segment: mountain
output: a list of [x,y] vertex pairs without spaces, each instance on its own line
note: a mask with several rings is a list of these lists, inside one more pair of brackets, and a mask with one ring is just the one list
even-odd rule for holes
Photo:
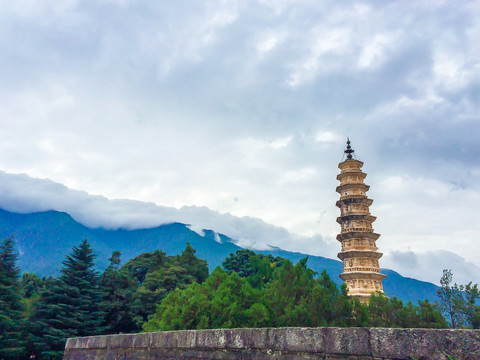
[[109,258],[114,250],[119,250],[122,254],[122,261],[124,262],[144,252],[149,252],[158,249],[165,251],[169,255],[179,254],[184,248],[188,241],[197,250],[197,255],[201,258],[206,259],[211,269],[220,264],[230,252],[234,252],[240,248],[224,237],[225,243],[216,242],[213,231],[206,231],[204,237],[189,229],[187,225],[179,223],[164,225],[148,229],[128,230],[123,229],[113,230],[108,230],[100,228],[89,228],[77,222],[67,213],[52,211],[25,214],[13,213],[0,209],[0,239],[13,235],[17,244],[19,255],[19,265],[22,271],[35,272],[42,276],[57,274],[66,254],[70,253],[72,247],[79,244],[82,239],[88,239],[97,254],[97,267],[101,269],[105,268]]
[[[111,230],[100,228],[89,228],[77,222],[68,213],[51,211],[23,214],[11,212],[0,209],[0,238],[5,238],[11,235],[15,238],[19,254],[19,265],[22,271],[35,272],[42,276],[58,274],[62,262],[73,246],[78,245],[81,240],[87,238],[97,254],[97,269],[104,269],[113,251],[118,249],[122,254],[123,263],[140,254],[160,249],[171,255],[181,253],[188,241],[196,249],[199,257],[207,260],[211,270],[217,266],[231,253],[241,248],[235,244],[233,239],[210,230],[203,230],[203,236],[192,230],[186,224],[174,223],[146,229],[129,230],[123,229]],[[435,301],[437,285],[402,276],[393,270],[384,269],[381,271],[389,276],[383,281],[384,289],[389,296],[396,296],[405,301],[411,300],[414,304],[418,300],[428,299]],[[342,271],[342,263],[336,260],[273,248],[267,251],[257,251],[287,258],[295,263],[302,258],[309,256],[308,266],[320,273],[325,268],[337,285],[342,283],[338,276]]]

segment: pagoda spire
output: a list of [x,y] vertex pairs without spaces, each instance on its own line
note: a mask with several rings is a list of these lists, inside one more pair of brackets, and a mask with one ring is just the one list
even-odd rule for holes
[[351,146],[350,143],[349,137],[347,137],[347,142],[346,151],[345,149],[344,153],[347,154],[347,159],[350,160],[354,157],[353,156],[354,151]]
[[376,219],[370,212],[369,207],[374,202],[365,195],[370,187],[363,182],[367,174],[362,171],[363,162],[353,158],[354,151],[351,146],[349,138],[347,138],[347,146],[344,152],[348,157],[337,165],[341,171],[336,177],[341,183],[335,190],[340,194],[340,198],[335,205],[340,208],[340,215],[336,220],[341,225],[341,230],[336,239],[341,243],[341,251],[337,255],[343,262],[343,271],[340,277],[346,283],[350,296],[358,298],[362,302],[367,302],[371,294],[377,291],[383,292],[382,280],[387,276],[380,273],[379,259],[384,255],[379,252],[375,242],[381,235],[374,232],[372,224]]

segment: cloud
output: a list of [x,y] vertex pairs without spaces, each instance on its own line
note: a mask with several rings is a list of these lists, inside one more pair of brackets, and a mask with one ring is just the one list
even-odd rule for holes
[[480,267],[474,263],[466,261],[464,258],[450,251],[438,250],[434,251],[419,252],[407,251],[394,251],[389,253],[382,258],[382,266],[387,268],[402,269],[401,274],[405,276],[427,281],[440,285],[440,279],[443,274],[443,269],[451,269],[454,276],[453,281],[459,284],[468,284],[469,282],[480,283]]
[[[202,235],[205,228],[231,237],[239,246],[262,250],[274,247],[334,258],[339,250],[338,243],[317,234],[309,237],[290,233],[284,228],[269,224],[259,218],[245,217],[236,217],[230,214],[222,214],[206,207],[184,206],[178,209],[144,202],[122,199],[108,199],[102,196],[94,196],[82,191],[73,190],[47,179],[34,179],[22,174],[8,174],[0,171],[0,207],[6,210],[23,213],[52,210],[65,211],[81,223],[92,228],[100,227],[110,229],[124,228],[131,229],[147,228],[174,222],[188,223],[191,229]],[[403,275],[439,284],[443,269],[452,269],[457,283],[480,282],[480,267],[453,252],[444,250],[421,251],[403,250],[387,251],[381,261],[382,267],[395,269]]]
[[335,253],[336,245],[324,240],[321,236],[307,237],[289,233],[286,229],[269,224],[260,219],[249,217],[236,217],[230,214],[222,214],[206,207],[186,206],[178,208],[159,206],[155,204],[123,199],[108,199],[102,196],[89,195],[85,192],[70,189],[65,186],[46,179],[34,179],[22,174],[8,174],[0,171],[0,207],[10,211],[24,213],[53,210],[67,212],[75,219],[86,226],[94,228],[100,227],[110,229],[124,228],[129,229],[149,228],[173,222],[181,222],[189,225],[191,229],[201,234],[204,229],[224,234],[232,238],[240,246],[255,249],[268,249],[272,246],[279,246],[285,249],[296,249],[300,246],[305,246],[314,239],[318,247],[309,250],[319,251],[326,256],[331,256]]
[[[37,196],[19,181],[9,188],[20,196],[22,207],[11,200],[9,204],[23,211],[51,204],[49,198],[37,194],[58,191],[55,202],[73,211],[78,206],[97,209],[98,221],[82,210],[76,216],[92,224],[142,226],[186,214],[207,228],[219,224],[246,243],[273,244],[303,252],[320,253],[324,246],[333,257],[336,245],[336,165],[342,158],[345,138],[349,135],[358,157],[364,161],[373,200],[372,213],[378,217],[375,227],[382,235],[378,243],[382,252],[451,251],[472,263],[479,263],[477,206],[480,195],[480,162],[478,154],[480,71],[480,26],[475,17],[480,8],[480,2],[412,1],[246,1],[172,1],[5,2],[0,13],[0,86],[0,169],[10,173],[24,173],[33,178],[45,178],[85,192],[59,199],[69,189],[46,184],[35,186]],[[250,217],[282,229],[264,237],[260,221],[244,232]],[[34,206],[26,199],[28,194],[37,199]],[[245,218],[237,230],[234,218]],[[85,194],[100,194],[105,197],[91,198]],[[204,206],[216,212],[207,216]]]

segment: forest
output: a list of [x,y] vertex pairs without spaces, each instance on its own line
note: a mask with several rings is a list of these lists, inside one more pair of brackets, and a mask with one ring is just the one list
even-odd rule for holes
[[61,359],[67,337],[188,329],[297,326],[302,327],[334,326],[341,327],[462,328],[480,328],[479,288],[477,284],[453,285],[451,270],[444,270],[438,292],[438,301],[432,303],[427,300],[404,304],[401,300],[378,293],[372,296],[367,305],[348,297],[346,285],[338,287],[324,270],[319,275],[307,266],[308,257],[294,264],[286,258],[258,254],[250,250],[237,250],[209,275],[207,261],[197,258],[195,249],[188,243],[180,255],[167,256],[162,250],[142,254],[122,264],[120,251],[114,251],[105,270],[101,273],[95,269],[95,253],[88,241],[84,239],[65,256],[59,276],[41,278],[34,273],[22,272],[17,265],[18,256],[13,236],[0,242],[0,359]]

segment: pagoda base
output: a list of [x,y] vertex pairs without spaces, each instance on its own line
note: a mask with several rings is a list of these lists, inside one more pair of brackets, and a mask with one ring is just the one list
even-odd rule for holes
[[349,292],[349,296],[364,296],[369,297],[372,293],[377,292],[383,292],[382,280],[387,276],[378,272],[362,271],[353,271],[351,272],[345,272],[340,274],[340,278],[344,281],[347,286]]

